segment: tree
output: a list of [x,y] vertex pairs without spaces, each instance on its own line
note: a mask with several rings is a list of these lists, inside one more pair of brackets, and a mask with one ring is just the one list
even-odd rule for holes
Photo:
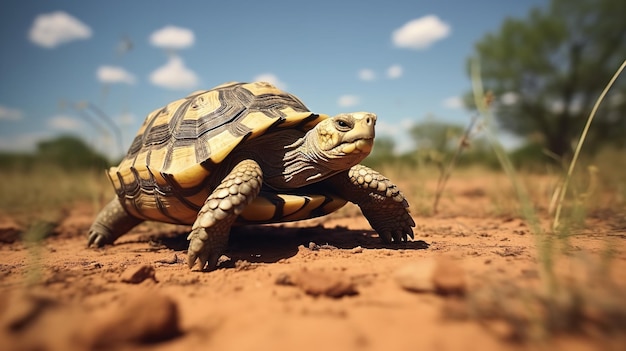
[[[525,20],[507,18],[497,34],[488,34],[475,45],[475,54],[468,61],[479,59],[481,66],[483,85],[499,98],[495,105],[495,115],[501,127],[521,136],[541,135],[545,147],[558,156],[567,155],[572,149],[572,143],[576,141],[596,100],[616,70],[626,58],[626,0],[552,0],[547,8],[533,8]],[[587,138],[586,151],[593,151],[606,143],[616,143],[624,147],[626,138],[626,77],[620,77],[596,116]]]
[[66,169],[87,168],[104,168],[108,166],[108,161],[106,157],[93,150],[79,138],[72,136],[61,136],[54,139],[40,142],[37,146],[37,151],[35,156],[38,162],[56,164],[61,166]]

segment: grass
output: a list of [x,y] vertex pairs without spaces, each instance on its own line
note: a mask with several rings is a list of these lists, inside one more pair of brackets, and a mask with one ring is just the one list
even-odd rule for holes
[[25,227],[35,226],[40,222],[46,222],[53,223],[59,221],[66,211],[79,203],[86,204],[99,208],[104,201],[113,195],[103,170],[78,170],[70,172],[53,165],[39,165],[27,170],[21,169],[0,170],[1,181],[0,186],[0,213],[8,215]]
[[[535,238],[542,288],[521,288],[512,282],[507,282],[499,287],[495,285],[490,286],[489,298],[481,302],[477,295],[470,296],[474,316],[481,320],[495,319],[504,320],[512,330],[511,336],[518,341],[543,340],[555,334],[566,332],[585,332],[592,335],[612,336],[617,334],[621,337],[626,330],[626,302],[623,298],[625,291],[611,281],[610,274],[612,251],[608,239],[601,262],[587,262],[586,268],[593,273],[586,279],[567,280],[557,272],[557,265],[561,260],[573,261],[572,257],[568,256],[569,238],[574,228],[583,226],[588,213],[600,209],[606,189],[601,194],[598,190],[602,168],[590,164],[584,172],[574,173],[584,141],[596,111],[606,93],[626,65],[625,60],[598,99],[589,117],[576,147],[574,155],[560,183],[556,185],[548,206],[549,215],[555,208],[551,228],[547,229],[542,225],[538,208],[508,156],[498,141],[493,126],[493,117],[489,108],[489,96],[484,93],[480,77],[480,68],[477,61],[472,64],[472,77],[476,105],[485,120],[487,136],[501,165],[513,188],[520,211]],[[624,209],[623,185],[625,177],[615,183],[619,189],[617,199],[611,199],[618,208]],[[623,165],[623,160],[606,168],[609,173]],[[557,247],[566,248],[560,252]],[[595,284],[595,289],[589,288]],[[565,256],[558,254],[565,252]]]
[[581,151],[589,129],[599,106],[609,90],[626,66],[626,60],[625,60],[608,83],[597,100],[588,118],[577,145],[571,162],[564,180],[562,188],[559,195],[559,199],[552,227],[553,230],[559,230],[561,209],[566,195],[568,186]]

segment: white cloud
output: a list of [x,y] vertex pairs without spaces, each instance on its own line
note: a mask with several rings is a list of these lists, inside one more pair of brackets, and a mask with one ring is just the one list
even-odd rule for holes
[[80,128],[82,123],[77,119],[68,116],[62,115],[57,115],[52,117],[48,121],[48,126],[55,129],[66,130],[75,130]]
[[165,65],[158,68],[150,74],[150,81],[154,84],[158,86],[170,89],[190,89],[194,87],[198,84],[198,77],[194,72],[186,67],[182,59],[177,56],[172,56]]
[[97,76],[98,80],[104,83],[119,83],[134,84],[136,80],[134,75],[130,73],[123,68],[115,66],[100,66],[97,71]]
[[362,69],[358,72],[358,76],[360,80],[367,81],[372,81],[376,79],[376,75],[374,71],[370,69]]
[[395,30],[392,34],[392,40],[395,46],[402,48],[415,49],[415,50],[427,48],[435,42],[444,38],[450,34],[451,29],[449,25],[442,21],[436,15],[428,15],[408,22],[401,27]]
[[90,27],[74,17],[63,11],[57,11],[51,13],[38,15],[35,19],[33,24],[29,32],[29,38],[33,43],[46,48],[54,48],[62,44],[81,39],[87,39],[91,37],[92,33]]
[[0,120],[16,121],[21,119],[23,116],[23,112],[20,110],[12,108],[10,108],[0,105]]
[[360,103],[360,99],[358,96],[354,95],[344,95],[339,97],[338,102],[337,102],[340,107],[350,107],[358,105]]
[[258,82],[266,82],[271,84],[275,86],[280,89],[285,90],[287,86],[285,82],[281,81],[275,74],[271,73],[265,73],[257,75],[253,79],[253,81]]
[[508,106],[515,104],[518,102],[519,98],[518,94],[514,92],[506,92],[500,96],[500,101],[503,105]]
[[165,49],[170,49],[174,50],[187,48],[193,45],[195,40],[194,32],[189,29],[173,26],[170,25],[156,31],[151,34],[150,39],[150,43],[155,46]]
[[464,108],[464,103],[462,98],[458,96],[452,96],[454,97],[449,97],[443,100],[443,105],[445,108],[452,109],[460,109]]
[[403,67],[397,64],[390,66],[387,70],[387,77],[391,79],[396,79],[402,76],[403,74]]

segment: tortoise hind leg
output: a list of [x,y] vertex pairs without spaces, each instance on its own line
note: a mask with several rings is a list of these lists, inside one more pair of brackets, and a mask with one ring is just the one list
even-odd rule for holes
[[383,242],[396,242],[407,241],[408,237],[414,238],[413,229],[415,223],[408,211],[408,203],[404,196],[393,182],[378,172],[365,166],[357,164],[345,172],[340,173],[328,180],[336,192],[345,199],[358,205],[371,226],[379,235]]
[[88,232],[88,247],[92,245],[99,247],[112,243],[118,238],[143,221],[143,220],[132,216],[123,208],[120,202],[117,198],[115,198],[105,206],[100,212]]
[[219,257],[227,247],[230,229],[237,217],[243,210],[259,193],[262,183],[262,171],[258,163],[252,160],[244,160],[237,164],[227,176],[221,182],[207,199],[200,211],[188,237],[190,241],[188,252],[188,265],[192,269],[196,261],[200,260],[200,269],[204,270],[208,262],[208,271],[216,268]]

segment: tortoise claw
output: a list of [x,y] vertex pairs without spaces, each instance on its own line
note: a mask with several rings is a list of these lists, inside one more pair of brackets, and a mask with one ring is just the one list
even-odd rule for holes
[[390,232],[388,231],[379,231],[379,236],[381,240],[385,243],[389,243],[392,241],[392,237]]
[[188,251],[188,265],[191,270],[195,266],[196,262],[199,262],[199,269],[202,271],[210,271],[217,268],[218,260],[222,252],[221,247],[215,247],[209,239],[205,229],[200,227],[195,229],[189,234],[188,239],[190,241]]
[[87,248],[92,246],[96,247],[102,247],[107,244],[109,243],[108,237],[105,234],[97,232],[90,232],[88,238]]
[[400,231],[394,231],[392,237],[393,235],[393,241],[397,243],[400,242],[406,241],[406,235],[404,234]]

